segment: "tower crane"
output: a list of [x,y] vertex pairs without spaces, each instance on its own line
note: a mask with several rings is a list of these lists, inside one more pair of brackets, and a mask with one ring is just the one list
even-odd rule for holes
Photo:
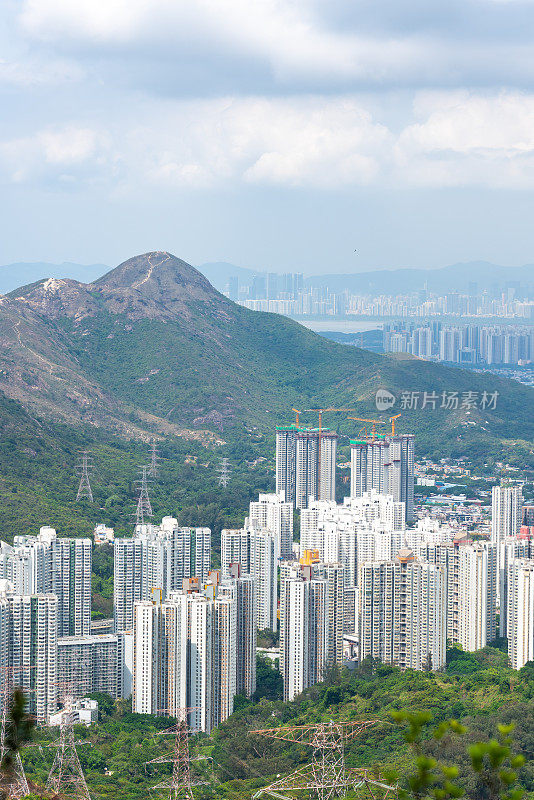
[[399,413],[389,418],[389,422],[391,423],[391,433],[394,437],[395,433],[395,421],[403,414]]
[[[363,418],[355,417],[348,417],[347,419],[356,421],[365,422],[372,424],[371,434],[373,441],[376,436],[376,426],[382,424],[386,424],[385,421],[381,420]],[[367,431],[365,427],[361,429]]]

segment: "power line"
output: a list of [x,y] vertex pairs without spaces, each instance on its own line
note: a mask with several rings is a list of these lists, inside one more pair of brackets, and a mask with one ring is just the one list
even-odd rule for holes
[[230,479],[229,459],[225,457],[226,458],[222,458],[220,466],[216,469],[219,474],[219,486],[226,488]]
[[300,768],[291,774],[256,792],[253,796],[253,800],[265,793],[278,800],[292,795],[284,793],[306,792],[312,794],[319,800],[330,800],[335,797],[345,797],[347,792],[362,789],[374,800],[378,790],[383,800],[393,795],[397,795],[397,788],[384,783],[375,773],[365,769],[347,769],[345,764],[344,747],[345,741],[361,734],[366,728],[378,723],[377,719],[353,722],[331,722],[305,726],[291,726],[251,731],[250,733],[275,739],[305,744],[314,749],[311,763]]
[[140,467],[141,480],[137,482],[138,484],[138,497],[136,511],[136,526],[143,525],[147,519],[153,516],[152,508],[148,492],[148,473],[149,467],[145,465]]
[[151,443],[150,451],[151,455],[150,463],[148,473],[149,478],[159,478],[159,466],[161,459],[158,451],[157,444],[154,438]]
[[64,699],[64,712],[60,728],[60,737],[59,741],[49,746],[57,747],[56,755],[48,777],[46,788],[55,795],[67,797],[71,800],[91,800],[89,792],[76,749],[76,745],[89,743],[87,742],[75,741],[74,732],[74,715],[72,710],[73,700],[72,696],[68,695]]
[[80,476],[79,486],[76,498],[77,503],[81,498],[86,498],[91,502],[93,502],[93,495],[89,478],[89,470],[92,469],[92,465],[89,461],[89,451],[85,450],[81,452],[79,462],[77,466],[77,471]]
[[197,758],[191,759],[189,749],[189,730],[187,722],[187,716],[194,708],[179,708],[178,713],[178,723],[171,727],[159,732],[159,735],[174,735],[174,745],[172,753],[153,759],[146,764],[173,763],[172,775],[170,781],[157,784],[152,788],[156,790],[165,790],[165,797],[169,800],[193,800],[193,787],[207,783],[204,781],[192,780],[190,766],[192,760],[200,760]]

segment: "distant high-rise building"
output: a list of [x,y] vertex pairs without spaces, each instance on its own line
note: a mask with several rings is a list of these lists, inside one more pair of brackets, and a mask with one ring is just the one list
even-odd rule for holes
[[255,609],[255,584],[252,575],[243,575],[239,564],[230,564],[230,577],[222,582],[219,587],[219,594],[235,599],[237,607],[236,662],[236,693],[251,697],[256,689],[256,638]]
[[134,712],[178,716],[179,708],[191,707],[191,726],[208,733],[232,713],[236,686],[237,628],[237,600],[225,593],[219,595],[217,584],[207,585],[202,592],[198,591],[198,583],[194,582],[193,587],[181,592],[175,592],[164,602],[146,600],[135,603],[133,638],[133,680],[132,707]]
[[446,577],[447,638],[454,643],[458,643],[467,651],[474,651],[483,647],[496,637],[496,621],[497,549],[494,544],[486,542],[471,542],[464,536],[450,543],[426,544],[420,548],[420,558],[429,562],[441,566]]
[[414,479],[414,434],[408,434],[380,436],[363,440],[351,440],[351,498],[359,498],[366,492],[373,490],[381,494],[392,495],[394,500],[405,503],[406,521],[411,521],[413,517]]
[[402,549],[394,561],[366,562],[361,565],[359,592],[359,616],[360,660],[370,656],[383,662],[397,665],[402,669],[412,668],[417,670],[440,669],[445,665],[446,643],[446,585],[444,572],[439,566],[422,561],[416,560],[412,551],[408,549]]
[[276,493],[284,492],[285,499],[300,509],[307,507],[310,497],[314,500],[335,500],[336,476],[337,434],[329,429],[311,429],[292,425],[276,427]]
[[229,299],[235,302],[239,299],[239,282],[238,277],[234,276],[230,276],[228,280],[228,295]]

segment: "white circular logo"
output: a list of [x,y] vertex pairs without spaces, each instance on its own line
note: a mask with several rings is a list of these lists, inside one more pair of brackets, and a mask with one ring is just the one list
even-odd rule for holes
[[376,393],[375,399],[376,407],[378,411],[386,411],[392,407],[395,403],[395,396],[390,392],[386,389],[379,389]]

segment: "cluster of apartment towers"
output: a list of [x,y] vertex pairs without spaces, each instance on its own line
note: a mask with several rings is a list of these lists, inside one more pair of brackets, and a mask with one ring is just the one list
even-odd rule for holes
[[[347,656],[362,660],[369,656],[405,668],[437,670],[444,666],[447,639],[472,652],[496,637],[496,610],[500,608],[500,633],[508,636],[512,666],[519,668],[534,657],[534,510],[523,507],[520,487],[494,488],[492,541],[473,541],[426,517],[413,525],[414,435],[389,435],[351,442],[351,494],[336,505],[336,435],[331,431],[288,426],[276,429],[276,492],[251,503],[243,529],[221,531],[221,569],[211,570],[211,529],[179,527],[176,518],[164,517],[160,525],[137,525],[133,537],[114,540],[114,617],[111,631],[97,634],[91,624],[91,574],[93,542],[88,538],[59,538],[53,528],[42,528],[37,536],[20,536],[0,546],[0,674],[5,684],[22,686],[39,723],[48,723],[64,693],[81,698],[99,690],[115,697],[131,697],[134,712],[175,716],[179,708],[192,707],[191,726],[209,732],[232,713],[235,694],[253,696],[256,686],[256,631],[280,631],[280,667],[287,701],[322,679],[329,668],[343,663]],[[300,543],[293,541],[294,508],[300,509]],[[531,517],[522,525],[523,511]]]

